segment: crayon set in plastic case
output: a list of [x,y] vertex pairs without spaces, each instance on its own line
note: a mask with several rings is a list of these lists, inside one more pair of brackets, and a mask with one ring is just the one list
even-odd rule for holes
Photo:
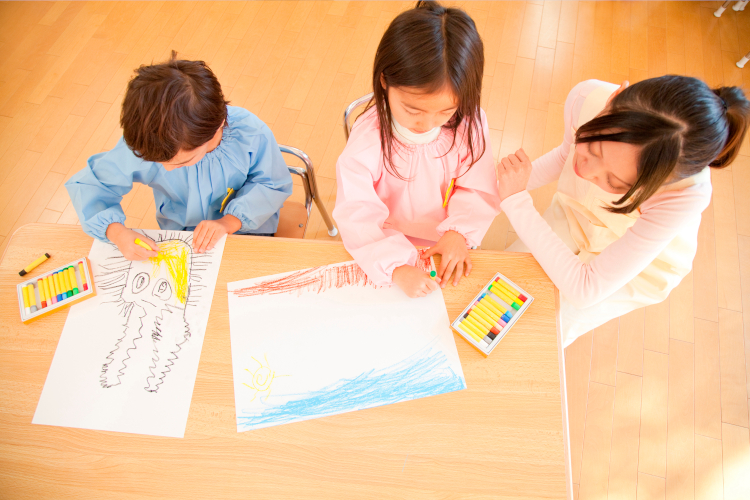
[[27,323],[80,302],[96,295],[89,259],[83,257],[45,274],[27,280],[17,285],[18,302],[22,321]]
[[461,335],[473,346],[486,356],[490,354],[512,327],[529,307],[534,299],[530,294],[500,273],[496,273],[490,282],[486,285],[482,289],[451,325],[453,329]]

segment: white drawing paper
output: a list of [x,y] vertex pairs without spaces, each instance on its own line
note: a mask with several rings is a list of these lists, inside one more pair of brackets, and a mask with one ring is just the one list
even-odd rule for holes
[[159,256],[142,262],[132,262],[125,259],[115,245],[95,241],[89,255],[97,296],[70,308],[32,423],[175,437],[184,436],[203,341],[226,238],[222,238],[211,251],[200,254],[192,251],[192,232],[140,230],[159,244]]
[[323,267],[228,283],[231,347],[238,432],[315,418],[419,398],[464,389],[466,385],[441,290],[422,298],[410,299],[397,287],[377,287],[353,261]]

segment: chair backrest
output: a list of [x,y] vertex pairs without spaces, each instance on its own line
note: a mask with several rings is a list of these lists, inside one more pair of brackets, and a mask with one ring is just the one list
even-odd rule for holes
[[372,92],[357,99],[347,106],[344,113],[344,131],[347,142],[351,131],[352,125],[350,122],[350,117],[353,111],[359,107],[367,103],[374,97]]
[[301,150],[290,146],[282,145],[278,145],[281,152],[284,153],[290,154],[298,158],[305,164],[305,168],[291,166],[287,165],[290,173],[301,177],[303,186],[305,191],[305,207],[309,218],[312,206],[314,189],[312,185],[314,181],[314,177],[308,174],[308,172],[313,172],[312,162],[308,155]]

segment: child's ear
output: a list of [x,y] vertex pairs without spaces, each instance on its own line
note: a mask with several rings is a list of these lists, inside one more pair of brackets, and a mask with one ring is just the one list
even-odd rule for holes
[[383,74],[381,72],[380,78],[380,82],[383,89],[385,90],[387,89],[387,85],[384,78]]
[[629,81],[625,80],[617,90],[612,94],[610,96],[607,101],[607,107],[613,99],[629,86]]

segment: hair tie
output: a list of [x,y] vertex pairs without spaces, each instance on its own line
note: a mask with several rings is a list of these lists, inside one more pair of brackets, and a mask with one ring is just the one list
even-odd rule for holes
[[726,103],[724,99],[720,97],[720,99],[722,103],[725,113],[726,112],[728,111],[728,108]]

